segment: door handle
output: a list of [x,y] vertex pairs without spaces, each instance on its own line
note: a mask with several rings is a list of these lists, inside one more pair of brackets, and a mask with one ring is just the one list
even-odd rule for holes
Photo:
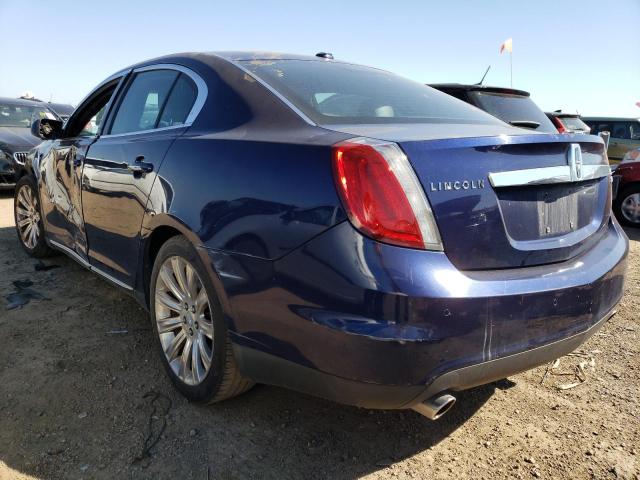
[[128,170],[135,174],[140,174],[149,173],[153,171],[153,164],[142,161],[145,159],[145,155],[140,155],[135,158],[135,164],[127,166]]
[[130,171],[135,174],[139,174],[146,173],[146,172],[141,166],[137,165],[128,165],[127,168]]

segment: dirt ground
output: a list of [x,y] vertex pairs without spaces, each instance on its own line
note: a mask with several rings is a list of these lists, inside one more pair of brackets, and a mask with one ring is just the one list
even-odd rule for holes
[[[0,479],[55,478],[170,478],[183,479],[298,478],[365,479],[394,478],[640,478],[640,355],[640,231],[627,230],[631,240],[631,258],[627,292],[616,316],[575,355],[562,358],[555,368],[542,367],[495,384],[460,393],[454,410],[434,423],[411,411],[373,411],[343,406],[274,387],[259,386],[238,398],[209,408],[190,404],[170,386],[154,349],[147,317],[132,299],[62,255],[45,261],[60,268],[36,272],[36,261],[27,257],[19,246],[13,225],[11,196],[0,195]],[[6,296],[15,291],[15,280],[34,282],[30,288],[44,297],[15,310],[6,310]],[[584,382],[563,391],[558,386],[579,382],[575,369]]]

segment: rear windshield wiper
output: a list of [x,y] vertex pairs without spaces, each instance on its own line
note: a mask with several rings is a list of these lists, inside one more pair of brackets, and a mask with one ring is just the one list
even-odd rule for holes
[[518,127],[533,129],[537,129],[540,125],[540,123],[538,122],[526,120],[514,120],[509,122],[512,125]]

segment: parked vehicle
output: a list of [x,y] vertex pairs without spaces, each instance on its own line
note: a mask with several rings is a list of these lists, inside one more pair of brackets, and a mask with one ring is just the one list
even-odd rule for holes
[[613,209],[620,222],[626,225],[636,227],[640,227],[640,147],[626,153],[623,159],[613,172],[614,186],[614,194]]
[[545,135],[510,126],[443,93],[384,71],[318,57],[271,54],[177,54],[141,63],[108,77],[82,102],[63,127],[60,121],[37,120],[32,127],[45,141],[29,158],[29,174],[18,182],[15,213],[18,235],[26,252],[39,257],[58,249],[130,293],[150,312],[152,328],[164,367],[176,387],[191,401],[216,402],[243,392],[257,382],[277,385],[367,408],[412,408],[435,420],[456,401],[451,393],[505,377],[549,361],[575,349],[612,316],[623,290],[629,240],[610,214],[610,174],[600,137]]
[[529,92],[510,88],[450,83],[452,84],[430,84],[430,86],[483,110],[505,122],[517,127],[527,128],[541,132],[557,133],[557,130],[541,109],[531,100]]
[[627,152],[640,147],[640,119],[607,117],[582,117],[583,121],[590,127],[593,134],[598,134],[604,131],[610,131],[610,140],[608,150],[608,156],[612,164],[619,163]]
[[580,115],[568,113],[564,113],[558,110],[553,112],[546,112],[547,117],[549,118],[557,129],[559,133],[577,133],[590,134],[590,127],[581,120]]
[[31,123],[37,118],[57,118],[53,112],[38,102],[28,100],[5,98],[0,98],[0,189],[9,189],[14,187],[26,159],[28,151],[41,142],[41,139],[31,134]]

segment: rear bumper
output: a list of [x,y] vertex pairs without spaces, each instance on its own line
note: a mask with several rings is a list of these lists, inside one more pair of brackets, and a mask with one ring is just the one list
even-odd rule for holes
[[258,382],[278,385],[340,403],[375,409],[392,409],[409,408],[445,391],[460,391],[496,381],[541,365],[572,352],[595,333],[615,314],[615,310],[608,313],[599,321],[585,331],[543,346],[486,362],[472,365],[445,373],[437,377],[428,385],[385,385],[359,382],[327,374],[253,349],[235,345],[234,354],[243,372]]
[[493,381],[536,366],[572,351],[607,320],[622,296],[629,240],[613,219],[597,244],[591,250],[567,262],[536,267],[461,273],[439,252],[426,252],[381,244],[360,235],[347,222],[337,226],[275,262],[209,251],[209,255],[224,289],[231,334],[242,373],[259,382],[283,386],[349,404],[373,408],[404,408],[442,390],[458,390]]

